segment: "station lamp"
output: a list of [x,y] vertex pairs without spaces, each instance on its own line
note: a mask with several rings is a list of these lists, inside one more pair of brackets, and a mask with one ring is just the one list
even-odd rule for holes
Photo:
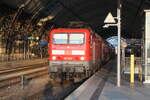
[[[107,23],[102,27],[104,28],[108,28],[110,26],[117,26],[118,30],[118,39],[117,54],[117,86],[120,87],[120,85],[121,81],[120,83],[121,78],[120,71],[121,67],[120,69],[121,57],[120,58],[121,54],[121,49],[120,51],[121,47],[121,9],[122,7],[121,0],[118,0],[117,15],[117,17],[114,17],[110,14],[112,13],[109,13],[104,22],[105,23]],[[116,24],[114,18],[116,18],[118,21]]]

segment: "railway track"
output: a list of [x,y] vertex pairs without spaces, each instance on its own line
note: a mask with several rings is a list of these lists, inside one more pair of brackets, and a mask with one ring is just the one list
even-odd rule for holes
[[[16,92],[19,93],[21,94],[19,95],[17,94],[16,93],[10,92],[9,93],[13,93],[9,95],[7,93],[5,97],[5,92],[3,96],[6,98],[3,100],[11,100],[13,98],[14,100],[16,99],[16,100],[21,98],[22,99],[23,97],[23,100],[64,100],[65,98],[66,97],[82,84],[86,79],[81,81],[77,83],[73,83],[70,81],[64,81],[64,84],[60,84],[58,81],[54,81],[48,78],[49,77],[45,74],[47,73],[45,70],[46,65],[42,65],[44,66],[41,66],[40,71],[42,73],[38,73],[37,69],[35,68],[36,71],[31,70],[27,70],[28,68],[26,70],[26,71],[29,71],[25,73],[27,74],[23,74],[24,72],[21,74],[25,76],[24,77],[23,79],[22,76],[14,77],[12,79],[8,79],[6,82],[6,83],[3,81],[2,83],[5,83],[5,84],[3,84],[3,87],[0,88],[1,89],[5,87],[12,86],[10,85],[20,84],[22,86],[24,86],[24,89],[21,89],[19,85],[19,87],[20,89],[16,91],[20,91],[20,92]],[[33,81],[38,81],[38,84],[34,83],[35,84],[23,85],[26,83],[26,79],[35,78],[42,75],[46,75],[41,78],[34,80]],[[48,79],[48,82],[44,83],[44,85],[41,85],[40,82],[42,82],[43,83],[45,79]],[[108,72],[107,70],[102,68],[101,72]],[[37,86],[36,85],[41,86],[39,87],[44,86],[41,88],[34,88]],[[17,71],[17,73],[20,73],[20,71]],[[23,92],[21,92],[21,91],[25,91],[25,93]],[[1,81],[0,83],[2,87]],[[40,68],[38,67],[37,67],[38,69]],[[24,79],[23,81],[21,80]],[[35,87],[33,87],[34,85]],[[15,95],[16,97],[15,99]],[[31,71],[31,74],[30,72]]]
[[59,84],[61,83],[53,82],[49,82],[44,90],[40,91],[29,96],[24,99],[27,100],[64,100],[65,98],[66,97],[71,93],[83,83],[86,79],[83,80],[77,83],[73,83],[69,81],[65,81],[63,85]]
[[[25,100],[63,100],[69,95],[76,89],[84,82],[89,78],[87,78],[77,83],[67,82],[69,81],[64,81],[64,84],[63,85],[59,84],[58,86],[58,83],[53,83],[49,82],[46,86],[44,90],[40,91],[29,96],[25,97]],[[106,68],[102,68],[100,71],[104,74],[105,72],[105,74],[109,73],[109,72],[111,69],[111,67],[107,68],[106,70]],[[102,88],[104,87],[99,87]]]
[[[39,90],[35,88],[35,91],[31,84],[30,83],[29,87],[27,82],[31,80],[29,79],[33,79],[36,78],[40,76],[48,77],[48,71],[47,69],[48,63],[41,63],[43,64],[38,64],[27,66],[21,67],[23,68],[16,67],[15,69],[9,70],[11,69],[5,70],[0,70],[0,90],[2,90],[2,89],[17,85],[18,86],[17,84],[21,85],[19,86],[20,90],[16,90],[19,91],[25,91],[30,94],[29,95],[23,94],[20,92],[20,94],[22,94],[21,98],[24,98],[24,100],[62,100],[66,97],[83,83],[86,79],[81,81],[82,82],[77,83],[73,83],[69,81],[65,81],[63,85],[58,82],[54,81],[53,82],[50,78],[49,80],[48,78],[49,82],[45,84],[44,85],[43,89],[39,89]],[[9,95],[7,94],[6,96],[2,95],[2,96],[7,98],[3,100],[11,100],[13,96],[18,94],[13,94],[13,91],[11,95]],[[45,79],[43,78],[38,78],[37,80],[40,82],[41,79]],[[101,71],[106,72],[108,71],[104,69]],[[22,87],[24,89],[21,89]],[[41,82],[43,82],[42,80]],[[40,85],[39,83],[38,85]]]
[[21,67],[17,67],[12,69],[0,70],[0,89],[6,88],[17,84],[20,84],[22,88],[23,88],[26,82],[31,79],[36,78],[40,76],[42,76],[48,74],[48,72],[47,67],[48,63],[40,63],[42,64],[37,64]]

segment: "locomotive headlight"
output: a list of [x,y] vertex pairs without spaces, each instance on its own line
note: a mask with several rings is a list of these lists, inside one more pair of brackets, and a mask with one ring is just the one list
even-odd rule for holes
[[85,60],[85,57],[81,57],[80,60]]
[[56,56],[52,56],[52,60],[56,60]]

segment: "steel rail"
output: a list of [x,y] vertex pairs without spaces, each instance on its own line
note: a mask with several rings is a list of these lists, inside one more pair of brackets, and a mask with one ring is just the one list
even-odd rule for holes
[[44,75],[48,75],[48,72],[46,64],[39,64],[37,68],[37,63],[36,65],[35,63],[36,67],[34,65],[26,67],[20,69],[19,67],[19,69],[4,71],[0,73],[0,89],[7,88],[11,86],[13,86],[19,84],[20,84],[23,89],[25,84],[28,80],[37,78]]
[[18,71],[31,69],[36,68],[38,68],[45,65],[48,65],[47,61],[46,63],[35,64],[31,65],[24,66],[11,68],[0,70],[0,76],[2,74],[6,74]]

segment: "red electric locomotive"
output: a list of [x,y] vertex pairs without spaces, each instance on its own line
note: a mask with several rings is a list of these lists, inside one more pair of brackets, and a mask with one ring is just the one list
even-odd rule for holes
[[50,40],[49,45],[50,43],[49,54],[49,69],[50,75],[54,78],[56,78],[57,74],[61,72],[70,73],[66,75],[72,76],[70,77],[72,78],[81,77],[81,76],[85,78],[86,77],[90,76],[93,73],[100,68],[102,62],[105,60],[108,60],[109,54],[108,56],[108,51],[109,49],[106,42],[98,35],[89,29],[88,28],[82,29],[81,28],[75,29],[59,28],[57,29],[53,29],[50,33]]

